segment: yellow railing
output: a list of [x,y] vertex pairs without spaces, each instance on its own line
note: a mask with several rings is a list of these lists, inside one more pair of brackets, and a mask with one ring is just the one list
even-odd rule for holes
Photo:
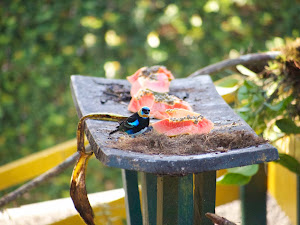
[[75,152],[76,152],[76,139],[71,140],[50,148],[15,161],[0,167],[0,190],[2,190],[15,185],[22,183],[35,177],[43,173],[57,165],[63,161]]

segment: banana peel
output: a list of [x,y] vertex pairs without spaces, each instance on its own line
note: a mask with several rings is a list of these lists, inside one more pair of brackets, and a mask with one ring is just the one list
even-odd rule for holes
[[127,119],[127,117],[121,115],[109,113],[98,113],[96,114],[89,114],[81,118],[78,124],[77,133],[77,151],[80,155],[79,159],[74,167],[71,179],[70,190],[70,195],[76,209],[84,221],[88,225],[95,225],[94,219],[94,215],[93,210],[88,199],[87,194],[85,180],[86,174],[86,170],[89,158],[92,156],[93,152],[87,152],[84,145],[84,130],[85,120],[90,119],[96,120],[115,121],[119,121]]
[[89,159],[92,155],[93,154],[92,152],[88,154],[80,152],[80,157],[77,162],[74,168],[71,181],[70,191],[70,195],[73,201],[75,207],[86,224],[90,225],[94,225],[94,215],[93,210],[89,202],[87,195],[85,180],[85,176],[87,164]]

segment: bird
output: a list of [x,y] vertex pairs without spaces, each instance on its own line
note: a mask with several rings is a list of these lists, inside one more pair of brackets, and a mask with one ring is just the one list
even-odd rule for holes
[[116,128],[117,129],[112,131],[108,134],[111,135],[119,131],[121,132],[125,132],[126,133],[132,137],[135,137],[147,131],[149,126],[149,120],[150,122],[149,116],[150,112],[150,108],[146,106],[144,106],[137,112],[128,117],[128,118],[120,123]]

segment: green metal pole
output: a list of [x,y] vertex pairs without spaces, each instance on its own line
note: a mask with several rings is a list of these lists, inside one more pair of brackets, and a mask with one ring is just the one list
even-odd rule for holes
[[245,225],[255,225],[253,224],[265,225],[267,224],[266,217],[266,201],[267,183],[267,179],[265,171],[264,164],[260,164],[258,173],[253,176],[250,182],[246,185],[240,187],[241,202],[242,212],[242,224]]
[[183,225],[193,225],[194,208],[193,199],[193,174],[190,174],[179,178],[179,183],[178,187],[179,191],[178,196],[178,224]]
[[157,175],[142,172],[141,175],[142,198],[143,225],[156,225],[157,209]]
[[124,170],[123,168],[122,173],[123,185],[125,193],[126,214],[127,221],[127,225],[137,225],[142,224],[142,218],[139,193],[138,186],[138,182],[137,173],[136,171]]
[[177,225],[178,223],[178,183],[179,177],[177,176],[171,177],[173,176],[159,176],[157,182],[157,225]]
[[193,175],[194,176],[194,184],[195,188],[194,193],[194,224],[201,225],[213,225],[212,221],[208,219],[205,215],[207,213],[214,213],[215,211],[215,205],[216,183],[216,171],[211,171]]

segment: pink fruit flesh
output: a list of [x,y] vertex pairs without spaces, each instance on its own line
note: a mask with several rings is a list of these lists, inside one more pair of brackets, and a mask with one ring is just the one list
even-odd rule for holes
[[152,125],[155,131],[159,133],[162,133],[168,136],[175,136],[185,134],[205,134],[209,133],[212,129],[213,127],[213,123],[209,120],[205,118],[204,118],[195,124],[193,120],[179,121],[177,122],[166,119],[153,123]]

